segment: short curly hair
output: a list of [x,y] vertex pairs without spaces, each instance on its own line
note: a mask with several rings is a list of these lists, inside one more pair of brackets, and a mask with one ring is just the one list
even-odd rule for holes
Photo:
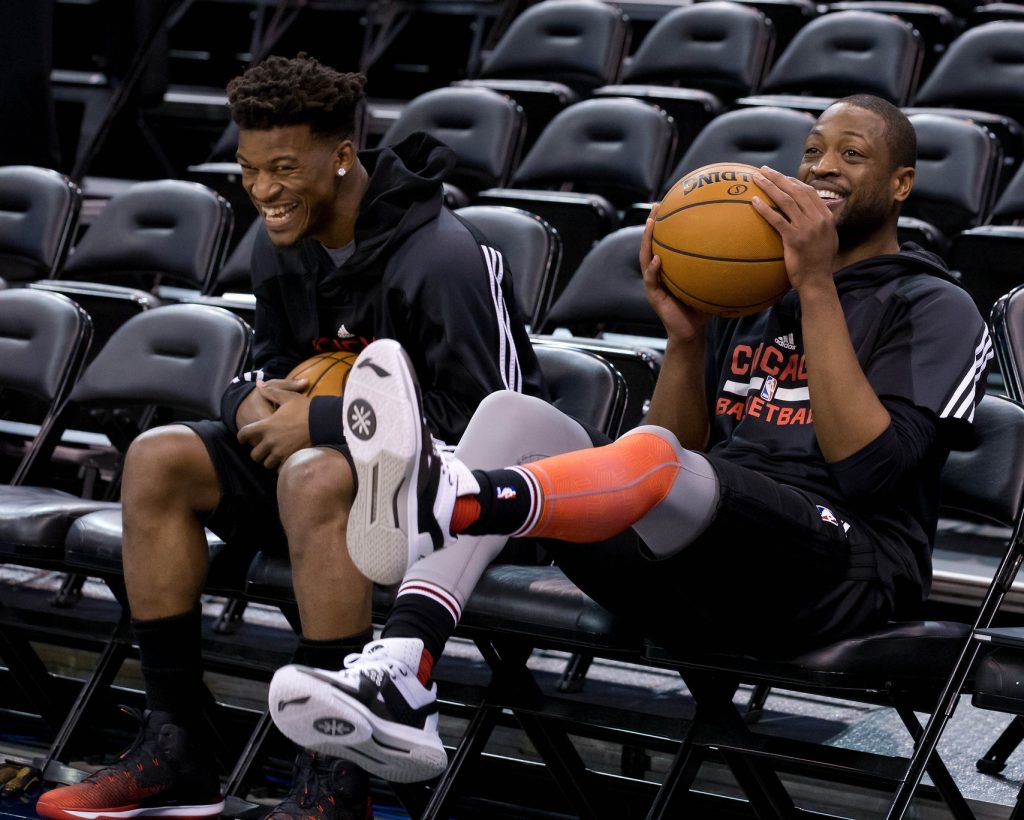
[[241,129],[266,130],[278,127],[307,124],[315,135],[353,139],[356,135],[356,119],[364,100],[363,88],[367,78],[362,74],[341,72],[326,66],[304,53],[292,58],[272,56],[230,81],[227,87],[228,102],[232,118]]

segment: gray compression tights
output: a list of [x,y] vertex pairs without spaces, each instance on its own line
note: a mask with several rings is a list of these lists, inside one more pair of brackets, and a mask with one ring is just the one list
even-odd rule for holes
[[[592,447],[590,436],[580,424],[545,401],[511,391],[501,391],[487,397],[474,414],[455,452],[457,457],[472,469],[497,469],[531,462],[545,457]],[[659,427],[645,426],[625,434],[629,435],[641,430],[659,435],[674,447],[680,468],[674,483],[665,499],[632,526],[655,557],[665,557],[685,547],[703,532],[714,517],[719,492],[717,476],[708,461],[700,454],[683,449],[673,435]],[[424,581],[448,590],[463,607],[483,572],[506,544],[507,535],[463,536],[455,544],[426,556],[409,568],[402,584]]]

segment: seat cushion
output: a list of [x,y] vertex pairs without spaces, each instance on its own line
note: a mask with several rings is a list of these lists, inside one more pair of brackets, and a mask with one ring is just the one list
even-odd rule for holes
[[[67,564],[88,573],[110,576],[122,575],[122,513],[120,505],[114,505],[109,509],[105,509],[82,516],[71,525],[67,535],[65,558]],[[210,566],[205,588],[208,593],[222,591],[235,595],[242,588],[245,571],[251,559],[251,554],[241,550],[229,550],[222,539],[210,531],[205,530],[210,553]]]
[[1017,714],[1024,714],[1024,650],[1007,647],[993,647],[979,657],[975,670],[975,682],[972,702],[976,707]]
[[72,523],[83,515],[98,510],[118,508],[116,503],[84,499],[54,488],[24,486],[2,486],[0,490],[0,555],[8,556],[15,560],[61,560],[64,555],[65,538]]
[[715,653],[685,653],[650,644],[645,653],[649,659],[676,668],[719,670],[734,674],[744,681],[790,685],[802,689],[841,690],[846,689],[853,691],[892,689],[898,691],[933,693],[945,683],[971,632],[969,625],[942,621],[916,621],[893,623],[872,632],[848,638],[788,659],[766,659]]

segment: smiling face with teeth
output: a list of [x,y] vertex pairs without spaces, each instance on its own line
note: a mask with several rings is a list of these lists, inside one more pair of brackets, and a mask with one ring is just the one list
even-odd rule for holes
[[329,247],[338,247],[350,241],[361,195],[355,175],[338,177],[338,168],[350,170],[358,163],[352,142],[313,133],[308,125],[290,125],[268,129],[240,129],[237,157],[242,169],[242,184],[263,220],[269,236],[276,246],[290,246],[303,237],[312,237]]
[[901,204],[909,194],[914,175],[914,168],[897,164],[892,134],[885,120],[877,112],[842,101],[831,106],[818,118],[805,143],[804,153],[797,177],[815,189],[834,217],[841,251],[857,245],[874,243],[894,235]]

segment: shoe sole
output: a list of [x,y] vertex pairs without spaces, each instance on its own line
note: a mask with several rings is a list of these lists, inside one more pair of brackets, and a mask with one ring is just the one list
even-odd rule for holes
[[269,692],[271,714],[275,724],[284,735],[306,749],[349,760],[372,775],[393,783],[409,783],[432,779],[443,773],[449,762],[438,735],[375,717],[364,706],[327,682],[296,667],[283,667],[273,676]]
[[419,394],[407,356],[398,343],[391,340],[380,340],[362,354],[350,374],[344,394],[344,430],[357,475],[358,491],[349,515],[347,530],[347,545],[352,561],[362,574],[377,584],[388,585],[400,582],[411,564],[434,549],[430,534],[418,532],[416,511],[419,456],[423,445]]
[[186,820],[196,820],[196,818],[211,818],[221,816],[225,807],[225,800],[215,804],[126,808],[94,809],[77,809],[48,806],[44,803],[37,803],[36,811],[40,816],[55,820],[121,820],[138,817],[156,817],[172,820],[177,817]]

